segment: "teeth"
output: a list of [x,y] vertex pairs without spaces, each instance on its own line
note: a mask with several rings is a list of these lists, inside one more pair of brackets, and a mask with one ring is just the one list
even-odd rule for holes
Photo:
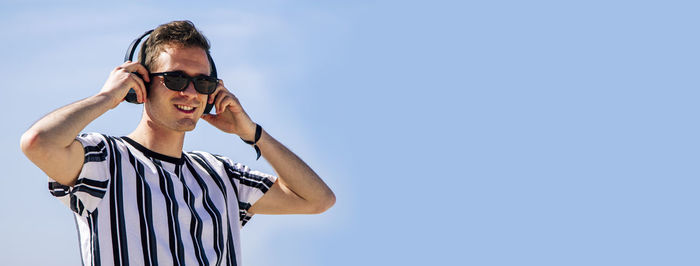
[[194,109],[194,107],[187,106],[181,105],[175,105],[180,109],[188,111]]

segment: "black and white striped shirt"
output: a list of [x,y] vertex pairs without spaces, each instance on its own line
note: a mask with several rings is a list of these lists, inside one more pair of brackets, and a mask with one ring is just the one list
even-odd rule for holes
[[64,202],[75,214],[79,235],[83,264],[88,265],[241,265],[240,229],[250,218],[247,210],[275,183],[276,177],[252,170],[225,157],[203,152],[184,152],[180,158],[169,157],[149,150],[127,137],[113,137],[95,133],[87,133],[77,137],[84,147],[85,156],[83,168],[75,185],[71,187],[62,185],[49,178],[49,189],[52,195]]

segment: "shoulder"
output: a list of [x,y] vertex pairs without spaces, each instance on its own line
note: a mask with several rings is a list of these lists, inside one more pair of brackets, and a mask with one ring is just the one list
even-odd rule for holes
[[188,151],[183,153],[190,158],[205,159],[203,160],[211,161],[216,160],[215,155],[211,153],[204,151]]
[[94,152],[103,152],[107,153],[109,150],[113,150],[114,146],[120,146],[124,145],[119,138],[107,135],[101,133],[91,132],[82,133],[76,136],[75,140],[79,142],[83,147],[85,153]]
[[116,139],[120,139],[119,138],[112,136],[100,133],[94,132],[87,132],[79,134],[75,139],[84,144],[96,144],[101,142],[108,143],[106,142],[114,143]]
[[104,138],[104,139],[108,138],[112,139],[116,137],[102,133],[96,132],[83,132],[78,135],[79,138]]
[[221,169],[225,170],[229,174],[233,174],[240,175],[243,173],[251,172],[248,166],[246,166],[240,163],[234,162],[228,157],[203,151],[193,151],[189,152],[184,152],[190,161],[191,160],[200,164],[204,163],[215,169]]
[[231,161],[226,157],[220,155],[214,154],[204,151],[191,151],[183,153],[189,158],[187,159],[193,160],[199,163],[205,163],[216,168],[223,167],[227,167],[228,163],[226,163]]

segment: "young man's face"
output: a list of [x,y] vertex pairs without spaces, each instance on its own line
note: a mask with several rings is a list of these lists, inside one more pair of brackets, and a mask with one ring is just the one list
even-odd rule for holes
[[[205,108],[208,96],[200,93],[196,91],[192,82],[189,83],[184,91],[174,91],[167,88],[163,81],[163,77],[157,76],[152,78],[145,110],[151,121],[157,126],[162,129],[177,131],[190,131],[194,129]],[[202,48],[196,47],[187,47],[167,46],[165,50],[158,57],[156,67],[150,71],[152,73],[176,71],[181,71],[192,77],[203,75],[209,75],[210,68],[206,53]]]

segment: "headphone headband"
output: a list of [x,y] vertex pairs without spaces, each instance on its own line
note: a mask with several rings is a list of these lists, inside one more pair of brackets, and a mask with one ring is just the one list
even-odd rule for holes
[[[153,32],[153,29],[145,32],[139,37],[130,43],[124,58],[124,61],[133,61],[133,56],[138,45],[142,39]],[[217,72],[216,67],[212,58],[209,51],[205,51],[210,65],[210,76],[217,78]],[[135,91],[132,88],[125,98],[126,101],[134,103],[137,103]],[[145,43],[141,45],[140,53],[141,55],[141,59],[145,60],[145,52],[146,48]],[[213,107],[213,104],[207,104],[204,111],[205,114],[208,114]],[[146,66],[144,61],[140,63],[150,72],[150,71]]]
[[[143,38],[150,34],[155,30],[151,29],[142,34],[141,36],[136,39],[132,41],[128,48],[123,61],[133,61],[133,56],[139,44]],[[218,77],[216,67],[214,63],[213,59],[210,54],[209,51],[205,51],[207,55],[207,58],[210,64],[210,76],[214,77]],[[145,60],[145,46],[141,44],[140,54],[141,52],[141,58]],[[145,66],[145,62],[140,63]]]
[[143,34],[132,42],[127,50],[127,52],[125,55],[124,61],[130,61],[133,59],[133,55],[138,45],[145,36],[148,35],[154,31],[155,30],[148,30]]

